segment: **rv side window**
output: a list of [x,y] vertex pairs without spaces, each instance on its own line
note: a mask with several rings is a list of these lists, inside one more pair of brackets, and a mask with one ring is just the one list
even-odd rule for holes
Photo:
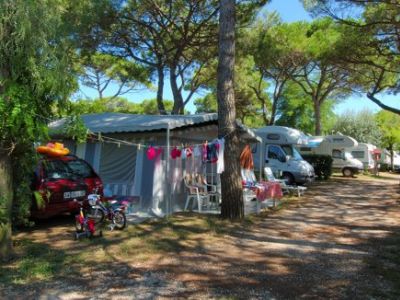
[[332,156],[333,158],[337,158],[341,159],[343,158],[342,151],[340,150],[335,149],[333,150],[332,151]]
[[364,151],[352,151],[351,153],[354,158],[364,158]]
[[332,138],[333,142],[337,143],[344,142],[344,138],[333,138],[333,140]]
[[280,139],[280,135],[279,134],[271,133],[269,134],[267,134],[267,139],[270,140],[274,140],[276,141]]
[[267,157],[270,159],[276,159],[282,162],[283,162],[287,159],[286,158],[283,152],[280,147],[272,145],[269,145],[268,148]]

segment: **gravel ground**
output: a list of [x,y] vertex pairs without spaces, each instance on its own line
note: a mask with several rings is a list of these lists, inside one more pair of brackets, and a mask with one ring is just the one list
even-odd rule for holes
[[[19,299],[219,299],[360,299],[386,298],[375,291],[391,291],[396,288],[382,277],[374,273],[365,262],[379,256],[379,244],[400,229],[399,185],[397,176],[392,180],[352,179],[334,178],[331,182],[317,183],[310,187],[302,198],[292,202],[284,209],[271,213],[264,213],[262,217],[256,219],[254,225],[221,236],[213,237],[210,242],[203,236],[178,253],[162,256],[158,255],[145,262],[123,261],[116,256],[112,263],[90,270],[75,279],[58,279],[29,286],[9,287],[0,286],[0,298]],[[33,239],[49,239],[49,229],[42,228],[29,236]],[[53,247],[72,247],[71,244],[58,245],[55,240]],[[53,229],[54,239],[64,239]],[[26,233],[16,237],[26,237]]]

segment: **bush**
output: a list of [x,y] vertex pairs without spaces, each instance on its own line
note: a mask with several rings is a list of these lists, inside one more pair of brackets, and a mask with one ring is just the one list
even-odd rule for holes
[[380,171],[385,172],[389,171],[390,169],[390,168],[389,164],[385,163],[381,163],[380,166]]
[[332,174],[332,161],[333,161],[331,156],[327,155],[308,154],[306,155],[302,155],[303,159],[310,163],[314,168],[315,174],[316,175],[318,179],[325,179],[325,180],[329,179]]

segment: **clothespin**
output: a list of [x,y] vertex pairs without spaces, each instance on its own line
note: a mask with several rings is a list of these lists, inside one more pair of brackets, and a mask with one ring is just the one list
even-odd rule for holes
[[138,146],[138,150],[142,149],[141,148],[141,144],[139,142]]

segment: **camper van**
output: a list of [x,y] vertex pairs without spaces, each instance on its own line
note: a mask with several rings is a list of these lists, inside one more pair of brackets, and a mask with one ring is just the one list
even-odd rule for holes
[[274,173],[280,174],[288,184],[295,184],[293,183],[303,184],[314,180],[315,173],[313,167],[306,161],[302,157],[295,147],[295,145],[306,143],[307,139],[303,133],[295,129],[281,126],[268,126],[254,130],[256,134],[262,138],[262,144],[258,144],[253,147],[253,156],[255,169],[261,168],[262,171],[267,166],[271,168]]
[[358,146],[358,142],[354,139],[348,136],[340,134],[333,135],[329,135],[324,137],[319,136],[313,137],[309,137],[307,144],[299,147],[300,153],[303,154],[316,154],[327,155],[331,156],[333,160],[332,165],[333,170],[340,170],[344,176],[348,177],[352,176],[357,173],[361,170],[363,170],[363,166],[362,162],[354,158],[351,154],[347,149],[352,148]]
[[391,160],[392,160],[390,151],[386,149],[383,149],[379,162],[381,165],[382,166],[384,164],[388,166],[388,168],[395,172],[400,172],[400,156],[397,152],[393,152],[393,165],[392,167]]
[[372,170],[374,167],[374,160],[371,152],[378,148],[374,145],[366,143],[359,143],[358,146],[353,147],[348,149],[350,153],[351,153],[354,158],[359,160],[363,163],[364,167],[364,169],[368,170]]

